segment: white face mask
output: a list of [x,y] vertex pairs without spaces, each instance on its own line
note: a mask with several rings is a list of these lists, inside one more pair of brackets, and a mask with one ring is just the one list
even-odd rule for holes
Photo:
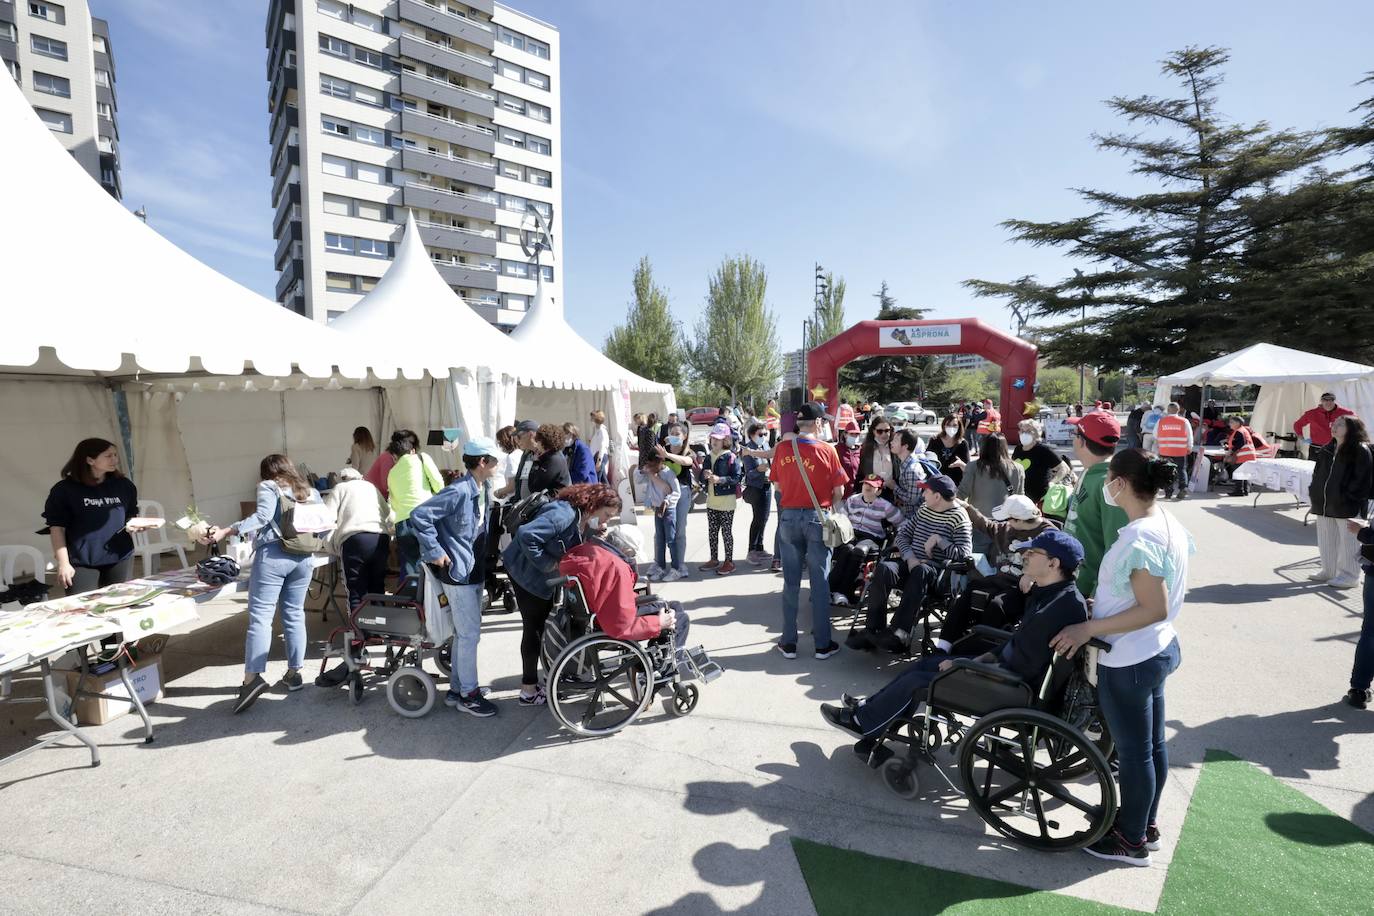
[[593,515],[587,520],[587,529],[595,531],[599,530],[603,527],[601,517]]
[[575,440],[571,437],[566,437],[565,440],[565,447],[571,447]]
[[768,440],[767,436],[756,436],[753,441],[754,441],[755,445],[761,448],[766,447]]
[[857,436],[851,436],[846,436],[846,443],[850,448],[857,446],[859,440]]
[[1019,434],[1019,439],[1022,446],[1028,448],[1035,442],[1035,436],[1030,433],[1023,432]]
[[1111,507],[1119,508],[1119,504],[1117,501],[1110,488],[1112,481],[1110,481],[1104,485],[1102,493],[1105,504]]
[[945,426],[944,431],[945,435],[951,438],[958,436],[958,426]]

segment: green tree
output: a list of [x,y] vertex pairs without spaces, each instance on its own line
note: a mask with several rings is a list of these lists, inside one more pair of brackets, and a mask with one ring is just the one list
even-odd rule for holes
[[646,255],[638,262],[633,275],[634,301],[629,305],[624,323],[614,328],[608,336],[603,347],[605,355],[622,366],[650,380],[677,386],[683,383],[685,362],[681,330],[672,317],[666,293],[654,283],[650,261]]
[[[1037,370],[1035,398],[1042,404],[1053,405],[1073,404],[1079,402],[1079,375],[1078,370],[1064,367],[1054,367]],[[1096,388],[1088,387],[1085,394],[1091,394]]]
[[[1269,234],[1304,215],[1303,201],[1273,192],[1278,183],[1300,176],[1321,159],[1330,148],[1313,134],[1271,130],[1266,123],[1244,126],[1228,122],[1218,112],[1217,92],[1228,55],[1224,49],[1188,47],[1162,61],[1162,73],[1183,85],[1181,97],[1115,97],[1107,105],[1129,124],[1164,128],[1164,136],[1117,132],[1095,137],[1098,149],[1129,155],[1134,173],[1155,182],[1156,188],[1134,195],[1104,190],[1078,189],[1078,194],[1095,209],[1090,214],[1059,222],[1006,221],[1015,240],[1062,249],[1097,269],[1050,284],[1027,276],[1011,282],[965,281],[976,295],[1007,299],[1033,314],[1068,322],[1050,328],[1043,354],[1060,365],[1135,367],[1144,373],[1162,372],[1211,358],[1243,338],[1247,342],[1272,338],[1277,330],[1254,322],[1236,295],[1236,262]],[[1308,310],[1302,320],[1324,326],[1326,317]]]
[[766,303],[767,275],[763,266],[748,255],[725,259],[710,279],[705,310],[695,326],[693,340],[687,348],[689,366],[696,377],[728,391],[732,401],[747,396],[761,396],[775,390],[782,371],[782,358],[777,338],[776,319]]
[[812,321],[808,328],[808,336],[803,346],[809,350],[827,341],[841,333],[847,328],[843,303],[846,287],[844,279],[836,277],[832,271],[824,275],[825,291],[815,305]]
[[[866,398],[884,403],[917,399],[919,395],[923,405],[937,411],[947,406],[950,400],[949,382],[950,368],[935,356],[869,356],[852,361],[841,370],[841,384],[863,393]],[[873,294],[879,301],[878,320],[919,320],[925,316],[927,310],[898,306],[884,280],[878,293]]]

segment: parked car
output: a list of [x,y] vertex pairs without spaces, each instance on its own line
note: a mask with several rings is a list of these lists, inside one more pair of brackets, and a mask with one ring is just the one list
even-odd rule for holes
[[891,416],[898,411],[904,412],[911,421],[920,424],[936,424],[940,419],[934,412],[924,408],[919,402],[911,401],[909,402],[894,402],[887,405],[884,409],[885,415]]
[[718,407],[697,407],[689,410],[686,415],[688,424],[693,426],[698,425],[713,425],[720,416],[720,411]]

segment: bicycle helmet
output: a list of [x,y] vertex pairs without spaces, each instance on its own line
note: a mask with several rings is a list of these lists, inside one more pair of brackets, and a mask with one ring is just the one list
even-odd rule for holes
[[230,584],[236,581],[240,573],[240,566],[234,558],[215,554],[199,562],[196,567],[197,579],[202,583],[213,586],[222,586]]

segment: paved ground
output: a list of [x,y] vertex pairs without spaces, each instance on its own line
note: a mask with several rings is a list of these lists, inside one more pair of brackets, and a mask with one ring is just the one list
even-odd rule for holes
[[[1335,593],[1304,581],[1315,566],[1315,531],[1272,494],[1253,509],[1248,500],[1199,497],[1173,509],[1198,543],[1188,605],[1180,621],[1184,664],[1168,685],[1173,768],[1161,815],[1166,838],[1154,869],[1111,869],[1082,854],[1036,854],[1001,841],[928,773],[922,799],[901,803],[851,757],[843,735],[822,725],[816,706],[848,690],[869,691],[891,676],[882,659],[846,651],[823,663],[805,655],[790,663],[770,649],[778,634],[780,578],[755,569],[727,578],[697,576],[662,588],[692,613],[694,634],[727,669],[689,719],[671,720],[658,711],[609,740],[569,740],[546,710],[516,707],[518,620],[512,615],[487,619],[479,663],[502,713],[482,722],[444,708],[414,722],[394,715],[379,692],[355,709],[343,693],[310,688],[292,697],[268,695],[243,717],[227,713],[241,669],[243,597],[208,606],[197,631],[174,640],[167,656],[172,680],[165,700],[153,707],[158,740],[144,747],[127,717],[97,730],[106,763],[91,770],[83,748],[51,748],[0,770],[7,829],[0,838],[0,865],[7,877],[0,912],[397,913],[426,909],[465,913],[811,913],[812,905],[789,841],[796,837],[1145,910],[1155,908],[1205,749],[1224,749],[1254,763],[1367,830],[1374,825],[1374,751],[1374,715],[1339,705],[1359,624],[1357,592]],[[705,515],[691,515],[690,559],[705,559]],[[26,727],[19,707],[0,707],[8,731]],[[748,511],[736,518],[737,553],[742,553]],[[278,640],[270,675],[283,670]],[[19,746],[0,738],[0,752]]]

